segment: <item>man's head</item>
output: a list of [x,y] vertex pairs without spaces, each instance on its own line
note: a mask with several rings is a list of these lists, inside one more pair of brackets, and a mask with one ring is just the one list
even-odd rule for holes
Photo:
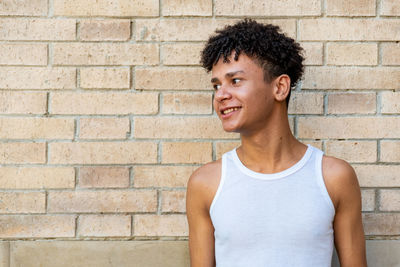
[[[222,56],[224,62],[228,62],[233,51],[234,55],[234,60],[238,60],[239,55],[242,53],[253,59],[263,70],[265,82],[269,82],[280,75],[285,74],[290,77],[290,88],[295,87],[303,73],[303,56],[301,55],[302,49],[293,39],[282,34],[279,27],[270,24],[266,25],[258,23],[253,20],[246,19],[235,24],[227,26],[221,30],[217,30],[215,35],[210,38],[202,52],[201,57],[201,62],[203,66],[207,71],[211,71],[213,67],[219,60]],[[290,90],[286,100],[286,105],[288,106],[290,95]]]

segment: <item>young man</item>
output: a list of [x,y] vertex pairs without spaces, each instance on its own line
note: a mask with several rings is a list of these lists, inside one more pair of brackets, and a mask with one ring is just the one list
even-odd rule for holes
[[362,223],[360,190],[355,172],[349,164],[342,160],[324,155],[322,151],[309,145],[305,145],[295,139],[290,130],[287,115],[290,92],[303,74],[302,49],[294,40],[281,34],[278,26],[260,24],[252,20],[244,20],[232,26],[228,26],[209,39],[202,53],[202,65],[213,74],[211,81],[215,91],[214,107],[225,131],[240,133],[241,146],[223,155],[222,159],[206,164],[195,171],[188,181],[186,204],[189,227],[189,240],[191,267],[294,267],[323,267],[330,266],[334,243],[342,267],[366,267],[365,243]]

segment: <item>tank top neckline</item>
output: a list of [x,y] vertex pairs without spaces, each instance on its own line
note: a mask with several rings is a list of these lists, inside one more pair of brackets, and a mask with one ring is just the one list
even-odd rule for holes
[[280,172],[267,174],[254,171],[248,168],[242,163],[237,154],[237,148],[233,149],[230,153],[236,166],[238,167],[240,171],[249,176],[254,178],[266,180],[270,180],[282,178],[286,177],[294,173],[300,169],[304,166],[311,156],[313,150],[311,145],[307,144],[307,149],[306,151],[300,160],[290,167]]

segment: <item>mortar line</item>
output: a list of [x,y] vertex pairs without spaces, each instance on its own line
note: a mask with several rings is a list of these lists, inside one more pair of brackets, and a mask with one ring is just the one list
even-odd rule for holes
[[129,165],[131,166],[128,166],[128,184],[129,182],[128,188],[131,189],[137,189],[134,186],[134,168],[133,170],[134,166],[133,165]]
[[131,237],[134,237],[134,215],[130,215],[131,217],[131,221],[130,219],[131,223]]
[[212,161],[215,161],[216,159],[216,145],[215,141],[213,141],[211,142],[212,146]]
[[75,171],[74,180],[75,181],[74,190],[75,190],[79,187],[80,183],[80,177],[81,173],[80,171],[80,167],[74,167],[74,173]]
[[47,2],[48,4],[48,8],[47,17],[50,18],[54,16],[54,8],[53,1],[55,0],[48,0]]
[[157,189],[157,210],[156,214],[158,215],[162,215],[161,204],[162,206],[162,194],[160,189]]

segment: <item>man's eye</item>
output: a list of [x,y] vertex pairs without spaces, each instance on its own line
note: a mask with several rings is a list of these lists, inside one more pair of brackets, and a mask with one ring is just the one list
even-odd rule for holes
[[220,89],[220,85],[214,84],[216,85],[213,85],[214,90],[216,90]]
[[240,82],[242,80],[238,78],[235,78],[232,80],[233,84],[236,84]]

